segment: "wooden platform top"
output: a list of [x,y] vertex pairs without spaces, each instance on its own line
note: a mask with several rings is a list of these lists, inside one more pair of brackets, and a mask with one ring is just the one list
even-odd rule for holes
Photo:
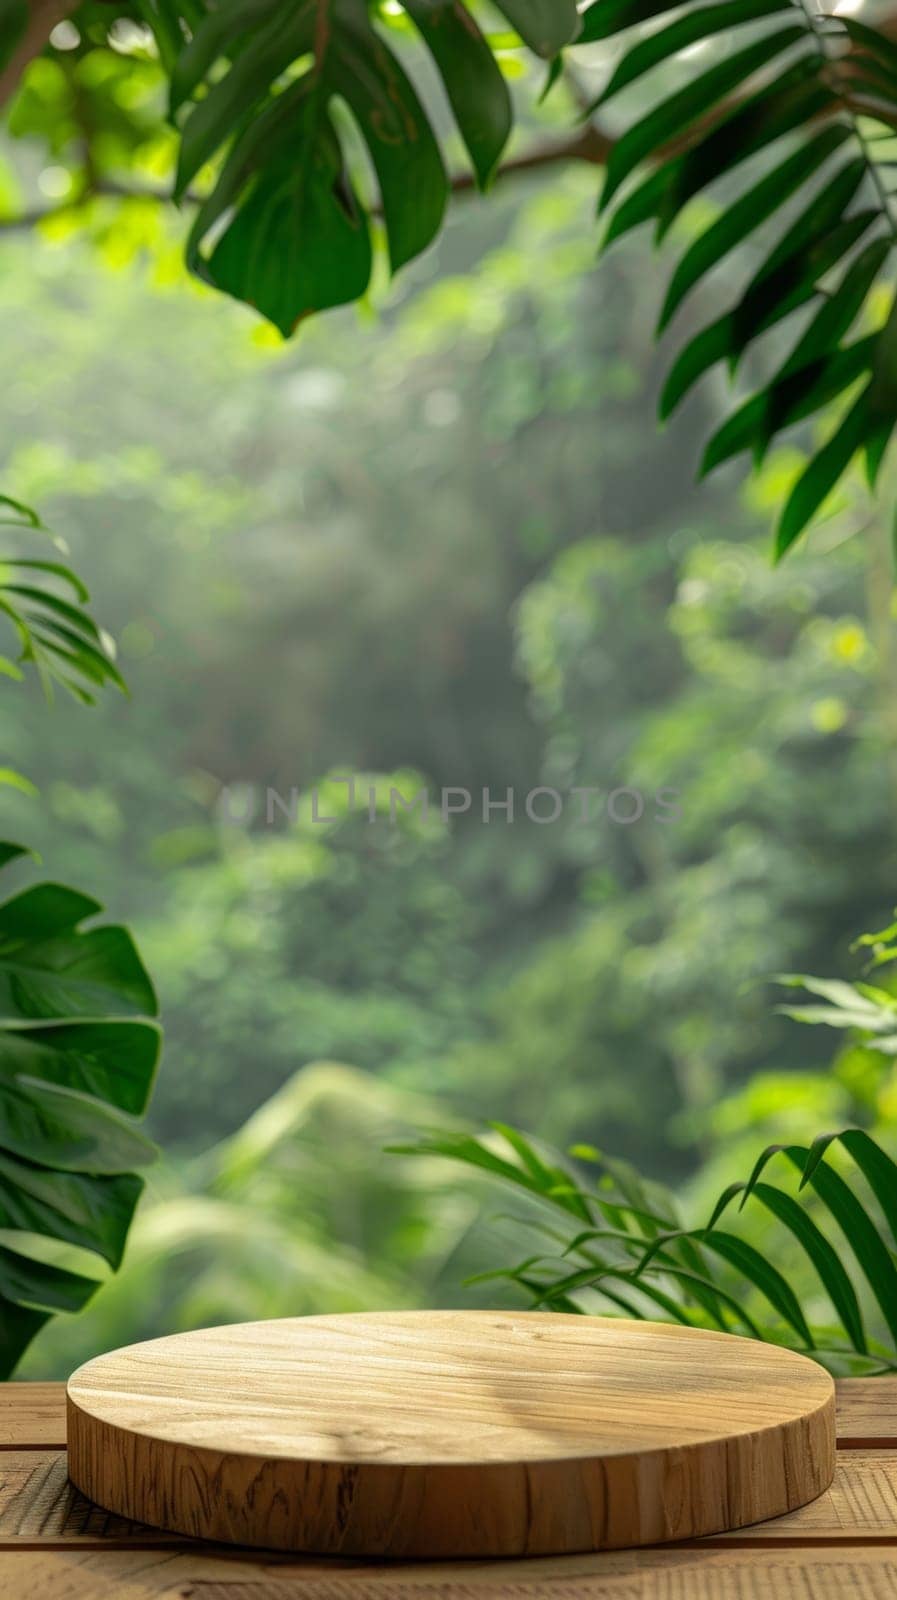
[[789,1600],[800,1594],[823,1600],[891,1600],[897,1593],[897,1379],[844,1380],[837,1385],[838,1468],[832,1487],[804,1509],[728,1536],[633,1552],[517,1562],[374,1566],[334,1560],[303,1561],[200,1544],[120,1521],[86,1502],[68,1485],[65,1457],[65,1400],[63,1384],[0,1384],[0,1600],[224,1600],[522,1600],[718,1600]]
[[293,1318],[229,1325],[145,1341],[88,1361],[69,1381],[69,1399],[85,1415],[150,1438],[263,1457],[382,1465],[509,1464],[645,1452],[783,1430],[793,1424],[803,1437],[808,1419],[831,1404],[832,1380],[818,1364],[777,1346],[678,1325],[550,1313],[414,1311]]

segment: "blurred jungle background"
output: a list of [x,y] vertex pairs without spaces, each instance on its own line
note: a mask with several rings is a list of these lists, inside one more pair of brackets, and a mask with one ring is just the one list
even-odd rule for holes
[[[594,172],[561,169],[508,182],[487,200],[459,202],[442,243],[369,307],[328,315],[284,346],[248,313],[189,284],[180,265],[180,228],[151,201],[97,201],[82,215],[4,234],[0,298],[4,484],[65,537],[118,648],[132,697],[107,695],[90,714],[22,692],[0,702],[0,760],[35,779],[39,796],[3,788],[4,835],[36,843],[49,877],[87,885],[134,931],[160,994],[167,1043],[149,1126],[161,1146],[121,1274],[80,1317],[51,1322],[28,1353],[21,1376],[58,1375],[107,1345],[217,1320],[391,1304],[495,1302],[496,1289],[464,1290],[463,1275],[494,1259],[501,1200],[444,1164],[383,1155],[383,1147],[428,1125],[503,1119],[561,1147],[585,1140],[700,1199],[774,1134],[813,1134],[852,1117],[886,1129],[897,1113],[891,1065],[850,1038],[799,1025],[776,1011],[775,972],[850,973],[850,940],[890,919],[897,860],[897,719],[889,537],[858,479],[802,549],[773,570],[769,518],[801,463],[800,435],[750,484],[726,472],[695,488],[698,444],[718,406],[711,381],[664,433],[655,429],[657,283],[641,238],[596,264]],[[588,822],[571,806],[550,826],[528,821],[519,802],[536,786],[677,790],[679,817],[613,824],[598,801]],[[369,819],[328,776],[467,789],[476,796],[469,815]],[[266,792],[318,787],[331,823],[266,818]],[[37,62],[21,115],[15,163],[57,89]],[[484,824],[476,797],[516,790],[518,816]],[[34,169],[45,195],[63,193],[64,166]],[[122,84],[129,113],[144,91]]]

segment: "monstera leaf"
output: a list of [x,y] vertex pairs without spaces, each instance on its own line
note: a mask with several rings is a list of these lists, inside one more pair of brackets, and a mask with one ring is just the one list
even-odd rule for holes
[[[598,131],[609,153],[600,209],[611,212],[607,242],[650,220],[660,241],[690,201],[723,182],[727,202],[681,252],[661,308],[658,336],[708,279],[765,227],[756,270],[727,290],[722,311],[685,340],[663,391],[661,411],[668,416],[707,372],[724,362],[733,374],[761,337],[803,310],[798,334],[773,362],[763,385],[728,416],[707,444],[704,472],[746,452],[757,464],[783,431],[833,408],[836,420],[794,487],[779,521],[776,550],[783,555],[824,504],[859,451],[873,487],[897,416],[897,314],[882,311],[880,287],[893,276],[897,206],[892,180],[897,119],[897,45],[853,17],[822,14],[806,0],[594,0],[579,12],[571,0],[497,0],[521,43],[551,62],[549,82],[557,76],[564,47],[623,43],[591,115],[634,88],[638,112],[618,136]],[[198,187],[199,208],[187,250],[192,267],[210,283],[252,304],[287,334],[305,314],[363,296],[371,274],[371,217],[381,218],[393,270],[422,252],[439,229],[449,189],[439,142],[397,50],[414,33],[433,57],[480,187],[489,183],[509,136],[513,116],[494,48],[461,0],[404,0],[380,11],[359,0],[146,0],[171,86],[171,112],[181,132],[177,195]],[[709,62],[681,79],[683,54],[706,48]],[[681,86],[666,93],[667,74],[679,70]]]
[[[35,1333],[55,1312],[79,1310],[96,1290],[106,1269],[117,1270],[143,1182],[138,1173],[156,1153],[136,1127],[150,1096],[160,1048],[156,996],[128,932],[119,926],[82,927],[103,908],[92,898],[56,883],[40,883],[0,903],[0,1379],[9,1375]],[[86,612],[87,590],[66,564],[14,553],[0,556],[0,607],[19,649],[16,660],[0,655],[0,673],[19,680],[28,665],[36,671],[48,698],[56,682],[89,704],[97,687],[124,686],[112,660],[112,643]],[[9,496],[0,495],[0,527],[49,537],[62,553],[66,547],[45,528],[34,510]],[[0,842],[0,871],[29,854],[22,846]],[[0,782],[28,782],[2,768]]]
[[[225,152],[211,191],[200,207],[187,249],[190,263],[208,282],[254,305],[286,335],[308,313],[358,298],[367,290],[372,261],[370,222],[375,211],[382,219],[393,271],[420,253],[439,230],[449,190],[440,144],[411,79],[388,40],[387,21],[401,21],[423,41],[441,79],[479,185],[487,185],[509,137],[512,119],[509,95],[493,50],[462,0],[403,0],[403,18],[373,20],[366,0],[224,0],[210,8],[156,0],[143,8],[171,79],[171,109],[181,132],[176,194],[183,197],[208,164]],[[538,55],[551,59],[580,30],[575,0],[498,0],[499,9],[524,43]],[[376,198],[361,195],[357,160],[349,161],[350,135],[362,143],[376,180]]]
[[[105,1265],[117,1270],[142,1182],[137,1171],[153,1159],[154,1148],[135,1127],[151,1092],[160,1043],[155,994],[128,932],[119,926],[81,927],[102,908],[93,899],[53,883],[43,883],[20,892],[0,905],[0,1377],[8,1375],[38,1328],[56,1311],[76,1311],[95,1293]],[[59,1262],[60,1246],[74,1246],[97,1257],[97,1275],[91,1277],[79,1255],[76,1269]],[[28,853],[17,845],[0,844],[0,867]]]

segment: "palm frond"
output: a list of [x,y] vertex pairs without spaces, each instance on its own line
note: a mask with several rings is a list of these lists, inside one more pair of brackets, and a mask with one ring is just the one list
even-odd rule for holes
[[[747,1179],[727,1186],[704,1226],[683,1227],[673,1197],[657,1184],[647,1184],[634,1170],[584,1147],[575,1147],[596,1171],[591,1183],[514,1131],[497,1124],[488,1136],[433,1134],[404,1152],[443,1155],[513,1184],[570,1218],[568,1242],[481,1277],[514,1284],[541,1308],[580,1312],[622,1310],[628,1316],[670,1319],[700,1327],[713,1327],[795,1347],[837,1372],[897,1371],[897,1163],[868,1133],[856,1127],[821,1136],[810,1145],[771,1146],[762,1152]],[[734,1223],[748,1204],[766,1214],[775,1229],[775,1249],[797,1251],[801,1280],[814,1285],[802,1295],[771,1254],[720,1221],[734,1211]],[[797,1188],[770,1181],[767,1170],[784,1162],[796,1173]],[[849,1183],[829,1158],[837,1144],[854,1170]],[[573,1227],[573,1217],[589,1216],[587,1227]]]
[[[727,309],[688,339],[675,360],[661,398],[661,413],[669,416],[706,372],[725,361],[733,375],[760,337],[799,310],[805,313],[799,336],[754,394],[720,425],[706,447],[703,472],[745,452],[759,462],[782,432],[836,402],[839,410],[824,445],[811,456],[784,505],[777,532],[776,555],[784,555],[823,506],[858,452],[865,452],[868,478],[874,485],[897,415],[897,309],[881,312],[879,288],[892,272],[897,223],[891,177],[897,113],[897,49],[885,36],[849,17],[818,14],[806,0],[728,0],[682,8],[675,19],[626,48],[597,104],[601,105],[671,61],[681,50],[706,45],[724,29],[737,47],[631,122],[610,155],[600,208],[610,216],[604,245],[651,220],[659,242],[690,200],[720,179],[728,182],[726,205],[679,257],[659,317],[660,334],[716,268],[732,266],[732,255],[762,229],[758,267],[751,278],[724,292]],[[665,5],[596,0],[585,13],[582,38],[606,38],[671,8]],[[629,180],[649,168],[633,188]]]
[[[67,563],[0,551],[0,615],[5,616],[15,638],[17,656],[0,655],[0,675],[21,680],[23,665],[32,664],[49,699],[55,684],[60,684],[81,701],[92,705],[97,689],[111,683],[126,693],[126,685],[115,665],[113,641],[94,621],[86,608],[90,593]],[[0,496],[0,530],[33,531],[52,538],[32,509],[7,496]],[[59,540],[54,540],[59,550],[66,549]]]
[[[777,1008],[780,1013],[804,1025],[818,1025],[855,1032],[867,1048],[888,1056],[897,1055],[897,997],[885,990],[865,982],[850,983],[840,980],[819,979],[803,974],[784,974],[778,980],[784,987],[797,988],[822,1000],[823,1004],[782,1004]],[[883,964],[880,944],[873,946],[879,950],[879,965]],[[867,938],[878,941],[882,936],[875,935]],[[886,959],[895,959],[892,952]]]

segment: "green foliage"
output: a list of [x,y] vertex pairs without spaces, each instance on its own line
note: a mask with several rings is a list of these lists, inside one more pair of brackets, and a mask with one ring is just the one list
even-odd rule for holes
[[[607,243],[652,220],[658,241],[679,221],[689,240],[672,275],[658,327],[682,321],[682,346],[662,391],[661,412],[668,417],[708,372],[722,364],[748,373],[755,390],[710,432],[703,472],[746,454],[760,464],[783,432],[835,414],[827,435],[789,491],[776,538],[780,556],[826,507],[856,454],[864,453],[870,486],[877,482],[895,414],[894,312],[887,309],[897,223],[890,188],[897,103],[897,53],[885,34],[851,17],[819,15],[801,0],[737,0],[676,6],[597,0],[579,13],[572,0],[510,0],[498,8],[509,28],[497,33],[461,0],[409,0],[401,6],[369,6],[365,0],[222,0],[149,0],[117,6],[85,0],[66,23],[68,34],[31,66],[10,108],[10,130],[41,142],[52,158],[48,233],[86,226],[105,255],[118,260],[144,245],[171,255],[153,206],[171,197],[195,210],[186,261],[201,280],[256,308],[287,337],[309,314],[367,296],[379,253],[392,272],[421,256],[438,236],[452,190],[490,186],[514,132],[567,124],[622,34],[629,34],[579,137],[533,142],[511,169],[608,152],[602,207],[612,207]],[[690,306],[725,274],[720,312],[696,331]],[[630,94],[636,110],[619,136],[603,126],[604,107]],[[446,174],[459,141],[474,173]],[[17,37],[21,8],[0,21],[4,41]],[[710,48],[713,63],[695,73],[686,56]],[[539,92],[548,60],[548,86],[564,86],[543,108]],[[522,93],[510,97],[504,75],[523,75]],[[18,179],[10,174],[8,210],[17,211]],[[795,333],[783,355],[774,346],[793,322]],[[444,100],[452,111],[457,137],[446,125]]]
[[[154,1150],[133,1124],[147,1106],[159,1050],[155,995],[129,935],[123,928],[107,925],[85,931],[80,925],[102,908],[93,899],[46,882],[15,895],[0,906],[0,1236],[0,1372],[6,1377],[35,1333],[53,1312],[79,1310],[97,1289],[103,1262],[117,1270],[142,1182],[135,1172],[153,1158]],[[45,1258],[47,1242],[89,1252],[75,1270]],[[25,853],[16,846],[0,845],[4,865]]]
[[[146,926],[142,943],[161,986],[168,1026],[176,1029],[180,1072],[165,1085],[155,1113],[155,1131],[168,1144],[222,1136],[238,1126],[297,1069],[321,1059],[351,1060],[358,1068],[420,1080],[417,1066],[471,1030],[471,987],[476,983],[476,910],[445,875],[450,868],[448,831],[435,817],[427,824],[399,812],[396,825],[348,810],[345,786],[319,785],[320,812],[338,819],[328,827],[310,820],[310,795],[297,802],[298,825],[266,828],[263,808],[255,831],[232,824],[208,831],[205,858],[175,862],[163,911]],[[385,798],[392,783],[411,793],[421,781],[406,774],[379,774],[375,782]],[[369,778],[356,776],[362,796]]]
[[[659,241],[692,198],[751,163],[737,197],[688,244],[673,273],[657,328],[662,332],[685,300],[769,218],[779,219],[778,235],[764,234],[760,263],[745,286],[741,281],[723,313],[687,341],[673,365],[661,398],[661,414],[668,417],[707,369],[725,360],[733,373],[764,334],[804,307],[812,313],[795,344],[751,398],[718,427],[704,452],[704,472],[745,451],[761,462],[780,432],[838,400],[842,412],[825,445],[812,457],[787,499],[778,527],[776,554],[783,555],[826,501],[857,452],[863,449],[873,486],[897,415],[897,368],[894,361],[895,311],[882,318],[876,286],[890,265],[897,232],[889,184],[897,98],[897,53],[887,38],[853,19],[825,16],[794,0],[733,0],[730,4],[698,6],[626,49],[599,100],[601,105],[644,74],[666,65],[683,47],[707,43],[719,30],[751,30],[760,18],[775,18],[778,25],[706,69],[634,121],[616,143],[609,160],[601,208],[615,201],[622,185],[647,161],[653,169],[612,213],[607,242],[651,219]],[[602,39],[630,24],[628,11],[607,23],[601,3],[594,10]],[[873,333],[845,344],[856,322],[872,324]],[[769,154],[785,134],[794,136],[785,158]],[[747,85],[730,108],[725,97]],[[754,77],[769,64],[778,76]]]
[[[571,1147],[567,1161],[552,1156],[514,1129],[497,1123],[485,1138],[462,1132],[436,1133],[398,1150],[405,1154],[439,1155],[512,1185],[543,1208],[542,1234],[550,1243],[514,1266],[493,1269],[477,1282],[518,1285],[539,1308],[657,1317],[787,1344],[813,1356],[836,1373],[897,1371],[897,1166],[881,1140],[859,1125],[808,1139],[789,1137],[789,1125],[817,1120],[822,1108],[842,1112],[845,1091],[852,1091],[854,1112],[887,1126],[894,1124],[880,1093],[884,1076],[893,1079],[891,1064],[868,1071],[868,1052],[893,1055],[895,997],[866,984],[788,975],[779,981],[826,1001],[825,1005],[779,1007],[791,1020],[851,1031],[849,1045],[825,1076],[761,1075],[708,1117],[719,1139],[719,1155],[692,1186],[689,1209],[709,1212],[704,1226],[683,1227],[679,1203],[665,1187],[645,1181],[633,1166],[583,1143]],[[894,925],[857,941],[882,965],[894,959]],[[780,1136],[755,1158],[757,1133],[767,1122]],[[752,1148],[747,1179],[731,1181],[750,1144]]]
[[[517,648],[544,734],[543,782],[590,790],[590,820],[553,837],[565,864],[579,875],[580,913],[530,947],[529,955],[489,997],[489,1033],[451,1053],[444,1068],[446,1087],[482,1120],[509,1115],[560,1144],[577,1134],[636,1157],[649,1170],[683,1174],[711,1107],[759,1069],[807,1070],[817,1043],[769,1013],[766,982],[771,965],[786,966],[797,949],[814,952],[800,964],[826,972],[845,934],[882,915],[881,889],[893,862],[893,778],[871,688],[883,664],[861,618],[863,601],[850,576],[864,559],[858,544],[772,573],[762,551],[733,538],[672,536],[682,552],[667,577],[668,546],[632,535],[578,541],[526,589],[518,608]],[[601,800],[619,772],[649,796],[667,784],[678,792],[681,814],[675,823],[614,828],[601,817]]]
[[806,1024],[822,1024],[832,1028],[856,1030],[863,1038],[866,1047],[890,1056],[897,1055],[897,998],[886,991],[866,983],[852,984],[838,980],[824,980],[802,975],[785,975],[780,981],[788,986],[800,988],[825,1001],[825,1005],[784,1005],[779,1008],[785,1016]]
[[[34,250],[23,240],[0,291],[11,373],[1,416],[17,485],[78,536],[78,563],[118,641],[133,700],[103,696],[86,729],[23,693],[0,705],[3,746],[41,787],[40,809],[10,793],[6,834],[32,841],[65,881],[86,884],[134,930],[159,992],[174,1070],[162,1074],[150,1111],[152,1135],[180,1154],[231,1132],[302,1063],[328,1056],[434,1094],[469,1120],[515,1119],[560,1145],[577,1135],[618,1150],[666,1178],[684,1182],[712,1138],[702,1119],[756,1071],[808,1073],[819,1035],[770,1014],[763,982],[771,967],[826,972],[847,935],[883,921],[895,867],[890,749],[877,706],[888,690],[887,640],[873,611],[875,544],[847,539],[858,505],[837,520],[839,547],[769,571],[762,519],[798,456],[773,458],[756,508],[722,479],[693,497],[687,461],[709,411],[701,398],[658,444],[659,472],[645,472],[641,394],[657,374],[643,320],[651,294],[629,242],[595,274],[587,229],[593,183],[586,172],[527,199],[509,185],[490,207],[460,213],[443,270],[392,319],[361,328],[351,311],[311,324],[299,344],[260,349],[239,308],[154,285],[137,270],[102,274],[84,245]],[[307,792],[322,773],[375,772],[383,790],[402,763],[434,792],[444,783],[519,795],[514,825],[472,814],[426,833],[348,817],[331,829],[266,823],[266,787]],[[679,821],[612,827],[602,800],[619,784],[679,789]],[[573,799],[555,827],[528,824],[519,799],[536,783],[596,788],[585,824]],[[217,798],[227,784],[245,825],[227,826]],[[850,1102],[820,1112],[824,1126],[852,1121]],[[130,396],[110,422],[106,395]]]
[[[0,1377],[7,1377],[36,1333],[55,1312],[80,1310],[97,1289],[105,1268],[118,1269],[142,1182],[136,1171],[154,1158],[154,1147],[136,1130],[135,1121],[147,1108],[159,1051],[155,993],[128,932],[120,926],[81,927],[103,908],[94,899],[50,881],[22,890],[0,906]],[[20,646],[19,662],[32,664],[48,694],[55,679],[81,700],[93,701],[84,685],[123,684],[112,662],[107,641],[83,609],[88,592],[66,565],[8,555],[0,564],[0,607],[12,624]],[[34,511],[4,495],[1,505],[14,516],[12,526],[42,527]],[[0,869],[29,854],[21,846],[0,842]],[[2,657],[5,675],[22,678],[18,665]],[[74,595],[75,605],[57,593],[61,583]]]
[[[3,750],[41,785],[41,807],[9,791],[5,836],[33,840],[64,881],[87,884],[134,931],[161,998],[171,1068],[161,1075],[149,1117],[172,1162],[152,1168],[121,1272],[76,1320],[60,1318],[42,1333],[26,1371],[61,1375],[77,1357],[172,1326],[349,1304],[353,1284],[409,1305],[416,1295],[415,1238],[426,1236],[431,1178],[421,1178],[397,1243],[385,1194],[354,1179],[413,1167],[378,1154],[412,1130],[374,1129],[344,1142],[334,1119],[283,1145],[276,1197],[262,1181],[214,1211],[199,1151],[230,1134],[303,1063],[324,1055],[365,1066],[371,1091],[409,1090],[439,1099],[421,1120],[514,1121],[562,1147],[576,1136],[625,1155],[683,1192],[681,1220],[706,1221],[717,1193],[770,1141],[808,1145],[819,1127],[868,1126],[891,1149],[886,1088],[859,1104],[859,1077],[891,1062],[868,1051],[852,1078],[820,1069],[823,1032],[770,1014],[762,978],[773,968],[829,973],[845,938],[886,921],[894,875],[893,778],[885,712],[893,700],[877,535],[846,539],[865,507],[852,498],[829,532],[836,545],[769,571],[762,518],[801,458],[777,451],[750,501],[722,475],[693,496],[688,463],[713,401],[705,392],[665,433],[646,472],[642,395],[658,375],[646,324],[653,292],[631,240],[593,271],[592,176],[585,171],[525,192],[510,185],[462,213],[400,315],[361,325],[352,310],[310,323],[300,343],[267,347],[239,308],[169,283],[157,261],[107,273],[84,242],[10,245],[0,295],[9,374],[0,405],[11,482],[71,534],[100,615],[116,635],[133,700],[106,694],[88,719],[46,708],[34,683],[0,699]],[[672,826],[610,827],[597,798],[583,826],[571,801],[563,826],[483,824],[479,813],[427,832],[368,825],[364,810],[326,829],[266,825],[265,787],[306,792],[321,773],[389,774],[406,763],[425,781],[525,791],[535,783],[680,789],[681,818]],[[463,1274],[540,1248],[518,1237],[419,1280],[420,1292],[446,1304]],[[767,1249],[805,1306],[822,1292],[787,1229]],[[731,1230],[766,1252],[764,1207],[752,1200]],[[246,823],[227,826],[217,799],[224,784],[246,800]],[[484,1303],[523,1295],[509,1282],[479,1289]],[[468,1193],[451,1167],[446,1186],[460,1205]],[[393,1276],[379,1243],[404,1263]]]
[[[595,1172],[585,1179],[511,1128],[495,1124],[493,1139],[435,1134],[414,1145],[396,1147],[400,1153],[444,1157],[486,1171],[544,1201],[547,1248],[509,1268],[497,1268],[476,1281],[509,1282],[528,1292],[534,1308],[595,1313],[608,1310],[734,1332],[793,1346],[839,1373],[897,1371],[897,1166],[880,1144],[860,1128],[822,1136],[809,1145],[771,1145],[759,1156],[747,1181],[730,1183],[717,1200],[706,1226],[683,1228],[672,1195],[640,1178],[635,1169],[583,1145],[570,1152]],[[763,1253],[745,1236],[718,1225],[736,1201],[764,1207],[795,1242],[812,1271],[816,1286],[803,1304],[794,1287],[794,1278],[778,1269],[775,1243]],[[797,1193],[765,1176],[770,1162],[782,1154],[799,1176]],[[849,1183],[826,1157],[837,1140],[853,1162]],[[845,1242],[855,1262],[852,1272],[843,1264]]]
[[[20,650],[16,662],[0,654],[0,674],[21,680],[21,663],[32,663],[47,697],[51,699],[55,681],[84,703],[94,704],[94,689],[111,682],[123,691],[126,687],[114,664],[112,640],[101,632],[84,608],[89,598],[88,590],[70,568],[61,562],[6,554],[0,555],[0,609],[12,627]],[[0,511],[13,511],[13,518],[0,516],[0,527],[29,528],[46,532],[33,510],[6,496],[0,496]],[[61,541],[54,539],[59,549],[65,551]]]
[[[429,114],[386,36],[385,16],[373,17],[365,0],[267,0],[261,5],[229,0],[214,8],[184,10],[169,0],[150,0],[144,8],[171,79],[170,109],[181,125],[175,196],[181,198],[209,162],[228,147],[211,191],[200,204],[188,246],[188,261],[208,282],[254,305],[286,335],[309,313],[363,296],[372,272],[370,217],[375,205],[365,199],[345,129],[333,113],[336,98],[347,106],[374,170],[391,268],[398,269],[426,249],[441,225],[450,186]],[[486,186],[511,132],[511,100],[492,50],[462,0],[410,0],[403,10],[426,44],[441,78],[479,183]],[[579,24],[574,0],[498,0],[509,21],[536,54],[551,57],[577,33]]]
[[[31,1377],[54,1375],[106,1348],[170,1332],[231,1321],[313,1313],[469,1303],[471,1291],[459,1290],[458,1278],[485,1266],[500,1234],[481,1214],[482,1203],[475,1186],[460,1186],[443,1162],[397,1162],[383,1159],[383,1145],[407,1138],[438,1113],[435,1099],[398,1091],[377,1077],[334,1062],[319,1061],[297,1071],[229,1138],[177,1167],[163,1159],[154,1170],[131,1232],[122,1270],[81,1314],[47,1326],[26,1358],[24,1373]],[[482,1301],[495,1304],[495,1288],[491,1286]]]

